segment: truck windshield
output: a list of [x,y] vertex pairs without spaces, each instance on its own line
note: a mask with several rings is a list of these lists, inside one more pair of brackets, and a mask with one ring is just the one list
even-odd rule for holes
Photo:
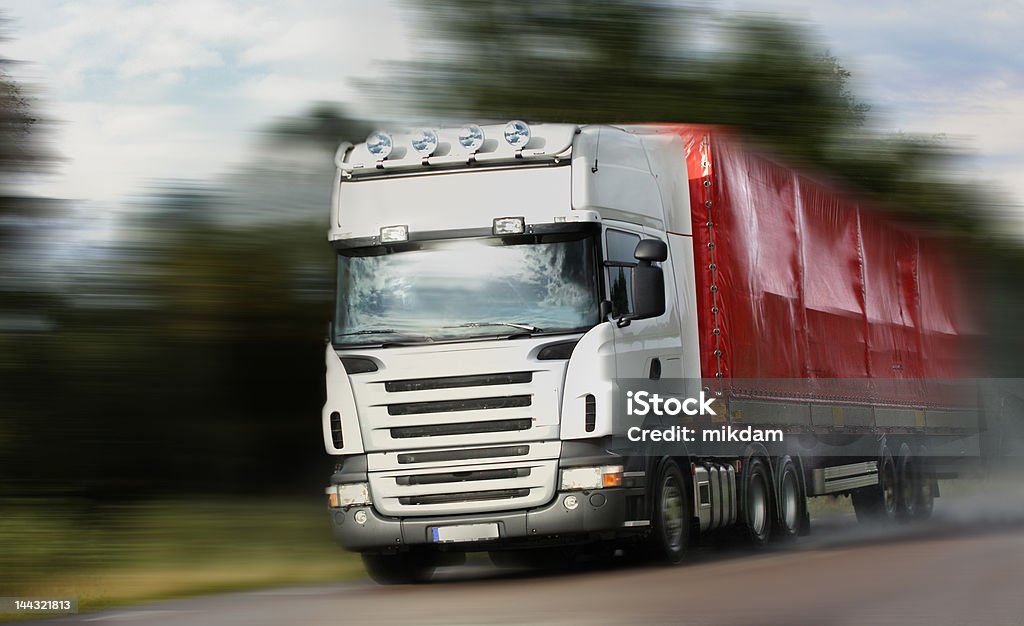
[[361,345],[441,341],[490,336],[506,337],[587,330],[600,320],[597,265],[593,236],[575,235],[500,237],[419,242],[369,250],[343,250],[338,254],[337,301],[333,338],[336,345]]

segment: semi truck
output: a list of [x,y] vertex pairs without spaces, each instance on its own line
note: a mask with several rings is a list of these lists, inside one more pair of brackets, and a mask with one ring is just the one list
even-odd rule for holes
[[[371,135],[361,144],[338,147],[329,233],[337,261],[336,307],[326,350],[326,400],[322,415],[324,445],[337,462],[326,492],[333,532],[340,546],[360,553],[371,576],[381,583],[416,582],[468,552],[488,552],[496,563],[564,558],[573,546],[620,546],[677,564],[697,538],[712,532],[757,546],[809,532],[808,497],[850,495],[859,520],[915,519],[929,516],[941,477],[955,475],[957,459],[976,457],[983,417],[968,384],[976,332],[969,291],[949,241],[906,227],[832,182],[784,164],[722,127],[676,124],[611,126],[513,122]],[[670,396],[702,398],[703,411],[651,419],[626,410],[626,396],[650,383]],[[730,431],[713,444],[664,435],[685,426],[695,432]],[[753,429],[782,436],[735,438],[734,431]]]

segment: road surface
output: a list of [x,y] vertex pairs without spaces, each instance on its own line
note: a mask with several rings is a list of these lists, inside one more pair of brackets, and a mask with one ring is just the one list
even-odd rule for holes
[[344,625],[367,626],[394,624],[445,626],[490,624],[575,625],[639,624],[929,624],[1024,624],[1024,517],[1016,514],[983,523],[947,516],[926,524],[874,530],[864,528],[844,515],[818,523],[815,534],[791,546],[754,554],[739,552],[723,554],[708,547],[694,549],[689,563],[683,567],[623,566],[559,575],[495,569],[481,562],[441,571],[433,583],[416,586],[383,587],[364,581],[217,595],[62,617],[33,624],[137,624],[147,626],[196,625]]

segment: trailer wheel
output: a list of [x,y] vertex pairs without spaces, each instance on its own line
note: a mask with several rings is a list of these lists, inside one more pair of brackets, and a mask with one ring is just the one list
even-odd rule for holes
[[418,552],[408,552],[393,554],[369,553],[361,554],[364,566],[371,579],[381,585],[406,584],[412,584],[429,580],[434,570],[434,564],[428,556]]
[[878,463],[878,485],[872,487],[859,489],[852,492],[852,499],[858,522],[889,522],[895,517],[897,501],[897,479],[896,468],[891,454],[887,446],[883,446],[880,453]]
[[691,511],[682,474],[677,463],[670,459],[664,462],[655,485],[654,500],[652,515],[652,531],[649,541],[649,551],[656,559],[669,564],[679,564],[682,560],[688,543]]
[[761,547],[767,543],[772,533],[774,511],[771,482],[767,466],[763,460],[755,457],[750,459],[747,464],[745,475],[743,497],[743,520],[745,528],[745,535],[755,547]]
[[917,511],[919,483],[918,468],[910,448],[907,443],[900,444],[898,457],[897,488],[898,495],[897,499],[896,518],[901,521],[908,521],[917,517]]
[[799,535],[806,508],[806,500],[802,491],[798,474],[795,465],[790,457],[786,456],[782,460],[778,474],[778,518],[779,524],[776,530],[776,537],[782,540],[793,540]]

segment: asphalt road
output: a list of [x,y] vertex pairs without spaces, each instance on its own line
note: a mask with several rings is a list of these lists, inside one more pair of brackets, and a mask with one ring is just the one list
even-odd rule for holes
[[441,571],[432,583],[416,586],[382,587],[366,581],[216,595],[64,617],[34,624],[247,625],[358,625],[400,624],[445,626],[491,624],[573,625],[640,624],[1024,624],[1024,517],[1019,510],[979,519],[977,515],[958,515],[954,509],[928,523],[884,529],[865,529],[848,515],[818,521],[815,534],[789,546],[755,554],[697,547],[684,567],[622,566],[558,575],[495,569],[481,561]]

